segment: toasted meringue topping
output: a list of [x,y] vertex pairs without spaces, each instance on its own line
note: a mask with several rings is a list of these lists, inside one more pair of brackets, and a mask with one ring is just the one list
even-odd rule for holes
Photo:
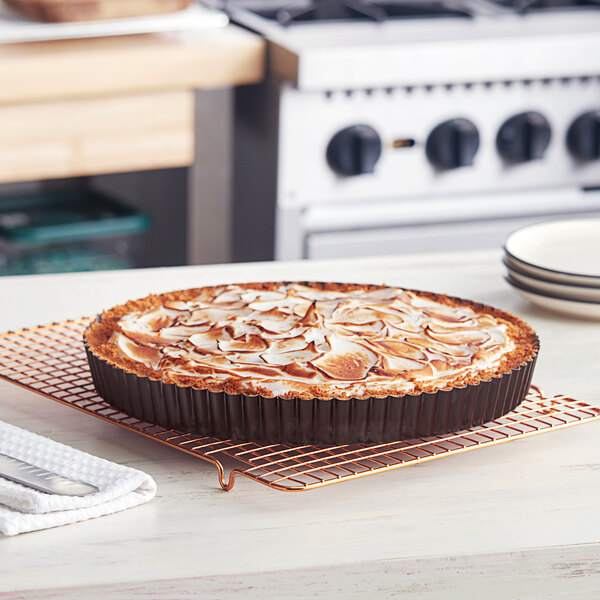
[[111,341],[123,355],[156,371],[176,377],[197,378],[201,387],[211,387],[228,381],[253,382],[248,388],[275,395],[302,393],[312,386],[326,386],[332,397],[345,398],[368,392],[372,395],[384,394],[389,387],[409,393],[421,382],[450,380],[458,375],[494,368],[515,346],[507,334],[506,324],[487,313],[478,313],[467,305],[450,306],[399,288],[355,288],[331,290],[309,285],[282,283],[268,290],[246,284],[203,288],[196,298],[184,301],[166,300],[154,308],[126,314],[119,321]]

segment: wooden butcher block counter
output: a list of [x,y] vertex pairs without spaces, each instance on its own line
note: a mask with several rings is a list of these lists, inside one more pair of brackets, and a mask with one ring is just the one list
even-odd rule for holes
[[262,79],[264,66],[264,42],[260,37],[234,26],[188,32],[6,44],[0,45],[0,183],[185,166],[193,164],[195,138],[194,91],[229,87],[257,82]]

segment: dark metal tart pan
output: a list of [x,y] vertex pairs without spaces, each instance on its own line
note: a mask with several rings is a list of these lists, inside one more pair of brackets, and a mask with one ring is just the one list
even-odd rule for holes
[[537,338],[531,358],[509,373],[475,384],[431,393],[358,399],[288,399],[216,392],[171,384],[130,373],[95,356],[85,341],[85,348],[96,390],[103,399],[120,410],[138,419],[167,428],[223,439],[264,443],[313,444],[319,445],[388,442],[439,435],[470,428],[494,420],[511,411],[524,400],[530,385],[539,346]]

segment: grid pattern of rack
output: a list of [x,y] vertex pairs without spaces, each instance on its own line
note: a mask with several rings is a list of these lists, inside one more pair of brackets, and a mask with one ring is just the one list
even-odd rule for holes
[[[532,387],[525,401],[514,411],[497,420],[475,428],[446,435],[415,440],[381,444],[362,444],[321,447],[310,446],[264,445],[247,442],[239,443],[170,430],[131,417],[115,409],[98,396],[93,385],[82,342],[82,332],[91,320],[86,318],[0,334],[0,377],[60,402],[132,430],[212,463],[216,466],[221,487],[227,491],[233,487],[236,475],[242,475],[275,489],[287,491],[300,491],[337,483],[443,457],[600,419],[600,408],[563,396],[545,398],[538,388]],[[227,477],[223,464],[224,460],[233,466]]]

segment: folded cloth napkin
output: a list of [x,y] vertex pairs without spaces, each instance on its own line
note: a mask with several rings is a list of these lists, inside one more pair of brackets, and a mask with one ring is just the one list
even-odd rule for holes
[[68,478],[89,483],[97,487],[99,491],[88,496],[78,497],[44,493],[0,477],[0,532],[8,536],[72,523],[112,513],[144,503],[152,499],[156,492],[156,484],[150,476],[138,470],[116,464],[0,421],[0,452]]

